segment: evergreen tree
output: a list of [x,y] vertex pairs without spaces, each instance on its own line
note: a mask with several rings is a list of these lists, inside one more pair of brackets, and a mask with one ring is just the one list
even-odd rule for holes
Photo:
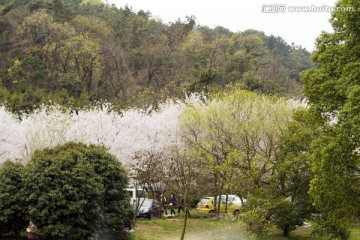
[[321,213],[321,230],[341,239],[349,239],[349,227],[353,217],[360,213],[360,185],[359,181],[360,167],[359,149],[360,145],[360,122],[359,118],[360,94],[360,29],[358,25],[360,21],[360,2],[355,0],[342,0],[337,3],[337,7],[343,7],[343,11],[336,11],[332,14],[331,23],[334,29],[334,33],[324,33],[317,39],[316,50],[313,58],[317,68],[313,70],[305,71],[302,76],[305,83],[305,93],[309,100],[310,106],[327,121],[321,128],[321,135],[313,142],[312,168],[314,175],[311,185],[310,192],[316,207]]

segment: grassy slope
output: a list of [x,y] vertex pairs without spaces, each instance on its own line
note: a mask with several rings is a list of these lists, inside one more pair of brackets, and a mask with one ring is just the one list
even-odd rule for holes
[[[205,218],[201,219],[189,219],[187,230],[185,237],[186,240],[232,240],[250,240],[245,231],[239,224],[226,222],[224,220],[215,218]],[[135,240],[176,240],[180,239],[183,221],[183,219],[177,218],[171,219],[143,220],[138,220],[137,225],[133,234]],[[306,228],[301,227],[290,233],[291,234],[290,238],[286,238],[282,236],[280,231],[274,230],[271,235],[261,238],[261,240],[322,240],[326,238],[318,238],[311,236],[312,227]],[[351,240],[356,240],[360,239],[360,226],[352,228]]]
[[[240,228],[236,228],[231,224],[225,224],[220,221],[222,220],[214,219],[188,219],[187,231],[184,239],[197,239],[205,239],[209,240],[214,239],[235,239],[245,239],[249,239],[242,233],[244,233]],[[142,220],[138,221],[136,229],[134,235],[136,240],[158,240],[162,239],[167,240],[180,239],[183,221],[184,220],[176,218],[174,219]]]

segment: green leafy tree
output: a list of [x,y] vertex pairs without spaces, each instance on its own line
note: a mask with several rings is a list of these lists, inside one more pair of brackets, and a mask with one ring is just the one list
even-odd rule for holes
[[24,93],[20,92],[15,92],[12,94],[10,96],[7,100],[5,104],[8,109],[11,109],[12,112],[20,114],[21,113],[28,113],[33,111],[33,110],[46,102],[46,92],[42,89],[29,87]]
[[89,34],[92,38],[99,39],[103,40],[108,42],[113,41],[113,31],[108,24],[104,20],[94,17],[77,15],[74,19],[72,19],[71,23],[74,27],[78,33],[85,33]]
[[218,26],[212,29],[204,26],[196,26],[194,17],[189,17],[166,24],[151,17],[151,13],[141,10],[136,12],[130,7],[119,8],[100,0],[38,0],[4,1],[0,5],[0,77],[5,87],[14,94],[27,91],[29,86],[43,89],[50,94],[59,91],[57,83],[70,75],[74,75],[84,84],[85,90],[94,100],[106,99],[114,103],[125,107],[132,106],[143,107],[147,105],[157,105],[168,98],[184,98],[184,91],[191,92],[195,91],[211,93],[222,91],[229,83],[241,82],[246,89],[263,93],[277,93],[283,95],[301,95],[298,76],[298,72],[309,66],[309,53],[304,49],[290,46],[279,37],[267,37],[263,32],[248,30],[241,33],[234,33],[223,27]]
[[293,121],[290,122],[284,134],[280,140],[279,149],[276,155],[276,162],[274,166],[274,170],[275,174],[271,180],[270,188],[266,190],[263,196],[267,197],[269,208],[269,215],[272,215],[276,226],[283,230],[283,235],[288,236],[291,231],[296,229],[296,225],[302,225],[303,221],[311,215],[314,211],[310,197],[308,193],[312,177],[311,168],[311,143],[317,136],[322,119],[316,117],[313,111],[301,108],[295,111],[293,115]]
[[25,198],[23,194],[23,179],[22,177],[24,169],[23,165],[20,163],[15,163],[11,161],[5,161],[0,167],[0,235],[5,233],[9,234],[10,233],[14,234],[16,237],[20,237],[20,233],[26,225],[25,218],[25,211],[26,207]]
[[288,237],[290,231],[295,230],[297,225],[302,225],[304,216],[301,213],[301,211],[298,211],[297,207],[298,207],[296,203],[288,200],[289,199],[277,199],[273,202],[271,202],[270,209],[269,207],[268,213],[273,219],[273,223],[279,228],[283,230],[283,235],[287,237]]
[[234,90],[220,95],[213,100],[203,105],[192,106],[185,110],[181,120],[183,133],[191,148],[206,162],[207,168],[213,179],[213,184],[208,188],[216,196],[221,195],[221,192],[232,192],[236,193],[240,196],[244,197],[249,193],[253,193],[255,189],[262,188],[270,184],[269,179],[274,174],[275,154],[279,146],[279,139],[282,135],[287,125],[290,120],[293,106],[289,105],[285,100],[268,97],[264,97],[254,93],[233,89]]
[[360,100],[359,96],[360,82],[360,73],[359,69],[360,57],[359,53],[360,45],[358,22],[360,21],[359,2],[354,0],[341,0],[336,5],[343,7],[353,7],[354,11],[337,11],[333,13],[330,21],[334,29],[334,33],[324,33],[317,39],[316,50],[313,57],[317,69],[305,71],[302,76],[305,83],[305,93],[309,100],[311,107],[327,121],[322,127],[321,135],[313,142],[312,169],[315,175],[311,183],[310,193],[316,207],[321,213],[321,229],[332,236],[344,239],[349,239],[349,228],[353,217],[358,215],[360,211],[360,206],[358,202],[360,195],[359,175],[360,171],[359,144],[359,129],[360,123],[358,115]]
[[10,97],[10,93],[7,88],[4,87],[0,85],[0,103],[3,104],[7,102]]
[[70,143],[51,149],[45,149],[41,151],[36,151],[26,166],[24,185],[27,198],[29,217],[33,218],[42,234],[48,239],[88,239],[95,236],[113,234],[112,229],[125,224],[129,207],[129,202],[123,190],[127,183],[127,179],[124,171],[119,162],[102,147],[88,146],[78,143]]
[[268,203],[268,198],[264,195],[257,195],[256,197],[252,196],[246,203],[241,209],[241,217],[240,221],[244,223],[247,232],[256,237],[260,236],[264,236],[268,234],[272,226],[270,222],[268,208],[269,210]]
[[83,92],[84,88],[83,83],[78,80],[75,76],[71,75],[67,76],[65,76],[61,78],[57,81],[57,87],[56,85],[57,90],[61,90],[64,89],[67,91],[68,95],[74,97],[79,98]]
[[58,104],[72,110],[78,110],[90,104],[89,96],[85,93],[79,93],[78,90],[80,90],[82,85],[81,86],[78,82],[74,82],[74,89],[68,90],[69,84],[68,82],[60,82],[58,91],[54,92],[47,92],[42,89],[38,88],[28,88],[24,93],[18,92],[9,93],[6,88],[0,88],[0,90],[3,94],[0,99],[3,104],[11,111],[18,114],[29,113],[43,105],[47,105]]
[[32,87],[36,87],[45,88],[47,83],[46,81],[48,76],[48,70],[43,66],[41,58],[38,53],[32,52],[27,56],[23,56],[22,60],[16,59],[12,65],[8,70],[8,81],[11,81],[11,88],[9,89],[19,92],[25,92],[27,88]]
[[46,1],[47,5],[47,9],[51,12],[57,22],[64,22],[68,21],[73,18],[76,13],[77,12],[79,7],[82,0],[75,0],[71,1],[61,0],[49,0],[51,1]]
[[101,208],[101,214],[102,220],[99,227],[100,228],[99,232],[101,237],[105,238],[105,236],[114,238],[118,233],[113,231],[114,228],[124,227],[128,225],[131,219],[129,219],[132,215],[132,207],[130,204],[128,193],[124,190],[128,185],[127,174],[119,161],[112,155],[108,153],[104,147],[98,147],[94,146],[86,147],[80,144],[78,144],[82,150],[84,157],[92,166],[96,174],[101,177],[100,182],[104,188],[104,193],[99,204]]

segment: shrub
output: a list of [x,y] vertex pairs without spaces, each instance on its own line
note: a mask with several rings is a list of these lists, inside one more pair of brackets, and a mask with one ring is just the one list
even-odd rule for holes
[[303,220],[304,214],[302,214],[302,210],[299,205],[296,204],[296,203],[286,199],[277,199],[276,201],[272,202],[269,212],[272,217],[272,221],[277,227],[283,231],[283,236],[288,236],[291,231],[295,230],[297,225],[301,225],[303,224]]
[[259,198],[254,197],[249,199],[242,209],[241,215],[240,216],[242,220],[245,225],[246,230],[252,235],[262,236],[267,234],[269,231],[271,227],[271,225],[268,219],[269,216],[267,210],[267,205],[265,201]]
[[5,233],[12,234],[19,238],[20,232],[25,227],[26,223],[24,219],[25,207],[24,197],[21,191],[23,183],[22,179],[23,167],[22,163],[16,163],[9,161],[5,161],[0,167],[0,235]]
[[68,143],[51,149],[45,149],[41,151],[36,151],[26,166],[25,181],[25,188],[28,198],[28,213],[35,222],[43,235],[48,239],[88,239],[98,236],[111,234],[113,228],[127,224],[130,205],[123,189],[127,184],[127,178],[125,172],[120,163],[111,154],[107,153],[105,148],[91,145],[87,146],[80,143]]

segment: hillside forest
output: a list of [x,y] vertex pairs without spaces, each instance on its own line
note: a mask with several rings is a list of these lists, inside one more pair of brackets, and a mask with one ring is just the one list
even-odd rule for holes
[[263,93],[302,98],[300,71],[314,67],[307,50],[293,43],[289,45],[279,36],[267,36],[263,32],[251,29],[241,32],[233,32],[221,26],[213,28],[196,24],[196,17],[189,16],[166,23],[152,17],[151,13],[142,11],[134,12],[131,7],[118,8],[98,0],[85,1],[43,0],[2,0],[0,6],[0,102],[13,112],[30,112],[42,104],[52,102],[67,106],[80,107],[93,102],[105,101],[110,102],[121,108],[134,107],[155,106],[169,98],[183,99],[185,95],[193,92],[216,93],[231,85],[239,86],[243,89]]

